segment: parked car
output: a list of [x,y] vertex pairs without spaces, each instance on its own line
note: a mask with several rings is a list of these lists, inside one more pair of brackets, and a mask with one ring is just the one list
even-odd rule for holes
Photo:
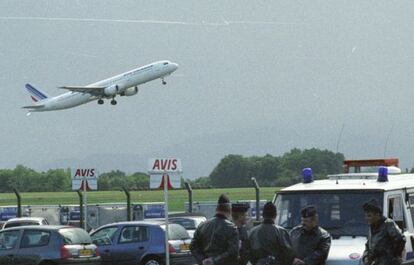
[[47,220],[45,218],[39,217],[21,217],[19,218],[12,218],[7,221],[3,224],[2,229],[3,229],[20,226],[37,225],[47,225],[49,224]]
[[189,234],[191,238],[193,238],[196,228],[203,222],[207,220],[206,216],[195,214],[190,214],[186,213],[184,214],[179,214],[171,215],[171,217],[169,217],[169,222],[172,223],[178,224],[182,226],[186,229]]
[[100,259],[99,251],[96,246],[92,242],[91,238],[85,230],[78,228],[66,226],[52,226],[48,225],[42,226],[25,226],[9,228],[0,231],[0,264],[15,265],[49,265],[70,264],[97,265],[101,264]]
[[[122,222],[105,225],[92,232],[91,236],[93,241],[98,247],[101,254],[103,265],[115,264],[122,265],[130,264],[143,265],[161,265],[165,264],[165,226],[164,222],[151,220],[152,221],[140,221]],[[170,264],[197,264],[190,252],[189,245],[191,240],[189,235],[183,227],[177,224],[169,224],[169,242]]]

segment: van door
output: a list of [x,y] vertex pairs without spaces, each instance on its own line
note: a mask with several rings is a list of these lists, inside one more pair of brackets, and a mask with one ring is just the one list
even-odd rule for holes
[[407,231],[403,232],[406,236],[406,241],[407,239],[405,250],[406,248],[406,258],[407,262],[410,261],[414,264],[414,253],[413,249],[414,245],[414,229],[413,225],[414,217],[414,189],[409,189],[407,190],[406,191],[406,201],[407,207],[404,208],[407,209]]
[[[403,233],[406,239],[405,252],[403,258],[407,261],[414,261],[414,254],[413,250],[414,240],[414,236],[411,217],[414,212],[412,208],[408,213],[408,207],[405,207],[405,203],[410,203],[405,201],[405,195],[404,197],[401,191],[397,193],[389,194],[387,197],[387,207],[388,211],[386,217],[393,219],[395,223],[396,223]],[[412,193],[412,200],[414,203],[414,193]],[[404,264],[412,264],[408,263],[404,262]]]

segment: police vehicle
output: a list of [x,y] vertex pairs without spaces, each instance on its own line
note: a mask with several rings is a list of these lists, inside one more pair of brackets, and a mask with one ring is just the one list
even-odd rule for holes
[[394,220],[403,232],[406,238],[406,245],[403,254],[404,264],[414,264],[414,229],[413,225],[414,213],[414,174],[402,174],[399,168],[393,166],[389,167],[380,167],[379,173],[365,173],[361,172],[330,175],[324,180],[313,180],[311,168],[304,169],[303,182],[283,189],[277,193],[274,199],[278,214],[276,224],[290,229],[301,223],[300,212],[301,208],[311,204],[317,207],[319,219],[319,225],[328,231],[332,237],[332,243],[326,265],[341,265],[362,264],[362,258],[368,233],[368,226],[365,220],[362,205],[373,198],[382,203],[383,215]]

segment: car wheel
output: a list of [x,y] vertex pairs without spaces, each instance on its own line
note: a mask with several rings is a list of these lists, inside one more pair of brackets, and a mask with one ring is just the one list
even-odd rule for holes
[[159,259],[161,258],[155,257],[148,257],[150,258],[146,258],[142,264],[145,265],[164,265],[164,263]]

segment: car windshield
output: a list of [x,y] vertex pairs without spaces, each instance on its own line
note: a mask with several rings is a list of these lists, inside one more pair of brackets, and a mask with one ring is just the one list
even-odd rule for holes
[[38,225],[39,225],[39,223],[35,221],[17,221],[19,222],[14,222],[6,223],[5,227],[3,228],[8,228],[21,226]]
[[368,230],[368,226],[365,220],[362,205],[369,200],[374,199],[382,202],[382,193],[378,191],[371,192],[367,191],[337,191],[306,193],[301,192],[278,193],[276,200],[277,216],[276,223],[281,226],[290,229],[301,223],[300,211],[304,206],[311,205],[316,205],[319,218],[319,225],[330,232],[333,237],[348,236],[367,236]]
[[185,229],[190,230],[195,230],[196,228],[196,224],[195,220],[187,218],[171,218],[170,221],[172,223],[178,224],[184,227]]
[[91,238],[85,230],[78,228],[62,228],[64,229],[59,229],[59,233],[63,236],[65,244],[69,245],[86,244],[91,244],[92,242]]

